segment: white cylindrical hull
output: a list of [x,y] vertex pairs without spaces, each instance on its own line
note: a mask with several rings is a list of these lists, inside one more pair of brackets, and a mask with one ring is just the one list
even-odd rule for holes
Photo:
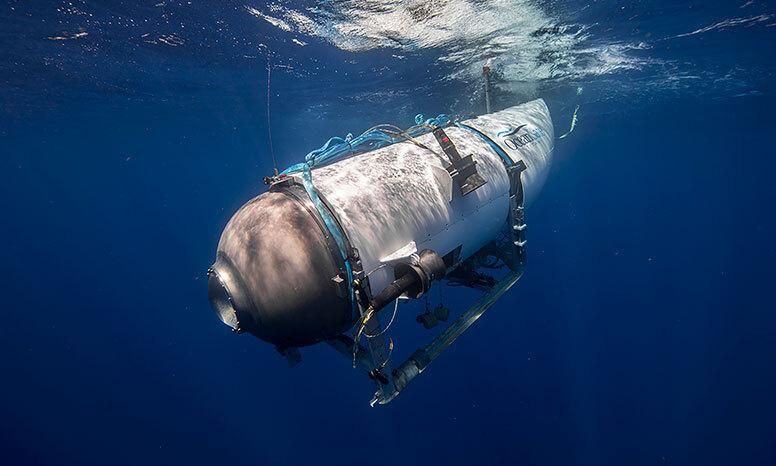
[[[504,161],[484,139],[469,129],[452,126],[444,130],[462,157],[472,154],[478,172],[487,183],[464,197],[452,181],[445,167],[450,163],[433,136],[428,134],[415,138],[424,148],[412,142],[399,143],[312,170],[313,182],[336,216],[350,242],[359,252],[364,271],[369,272],[372,291],[380,290],[394,279],[393,264],[417,251],[428,249],[444,255],[460,247],[460,258],[465,259],[496,238],[508,217],[510,185]],[[542,99],[461,122],[485,135],[500,147],[513,162],[523,160],[527,169],[521,174],[527,204],[536,197],[547,175],[554,145],[553,125],[546,105]]]

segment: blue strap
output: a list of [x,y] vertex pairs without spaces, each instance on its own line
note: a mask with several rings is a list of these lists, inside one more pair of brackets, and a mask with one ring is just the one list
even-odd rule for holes
[[303,185],[314,206],[323,220],[326,227],[334,239],[336,243],[344,263],[347,275],[348,290],[348,294],[350,298],[351,306],[355,308],[355,299],[353,287],[353,275],[348,253],[347,248],[347,243],[344,234],[323,203],[312,181],[311,167],[307,164],[300,164],[304,166],[302,172]]
[[514,163],[512,159],[506,154],[502,148],[486,135],[480,131],[470,126],[460,123],[456,123],[456,126],[466,129],[480,137],[484,141],[492,148],[494,152],[501,157],[504,164],[508,167],[512,166]]

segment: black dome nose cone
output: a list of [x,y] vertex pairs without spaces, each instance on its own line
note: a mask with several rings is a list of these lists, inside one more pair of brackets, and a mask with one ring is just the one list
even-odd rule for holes
[[233,328],[246,331],[281,347],[310,345],[335,336],[346,330],[354,322],[346,284],[336,278],[344,275],[344,265],[335,244],[306,194],[284,190],[267,192],[248,202],[234,215],[225,228],[218,246],[217,260],[209,274],[209,295],[214,308],[222,321]]

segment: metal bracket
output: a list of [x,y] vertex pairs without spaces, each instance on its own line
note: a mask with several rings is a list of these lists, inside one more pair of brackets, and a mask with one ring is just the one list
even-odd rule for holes
[[476,161],[474,161],[471,154],[462,158],[454,145],[442,128],[438,127],[433,130],[433,134],[452,164],[446,168],[453,180],[457,182],[461,190],[461,195],[465,196],[487,183],[478,173],[476,169]]
[[513,248],[513,257],[511,261],[510,268],[515,272],[520,271],[524,268],[526,261],[526,254],[525,245],[527,244],[526,235],[526,229],[524,207],[524,192],[521,177],[522,172],[527,168],[524,162],[521,160],[507,168],[507,172],[510,180],[509,211],[509,226],[511,241]]
[[[353,358],[357,366],[361,368],[374,382],[377,389],[370,403],[371,407],[382,400],[392,399],[398,393],[395,387],[390,361],[391,345],[381,332],[381,325],[377,316],[367,322],[367,327],[365,331],[368,335],[376,335],[372,338],[366,337],[366,346],[359,344],[356,348],[355,341],[350,337],[343,334],[326,342],[348,359]],[[355,346],[356,353],[352,354]]]
[[460,336],[472,325],[507,291],[522,277],[522,272],[511,272],[486,293],[456,320],[452,323],[428,345],[418,350],[394,371],[395,392],[386,397],[376,400],[381,404],[385,404],[393,400],[415,378],[428,368],[431,362],[441,355]]
[[[390,361],[392,349],[392,344],[383,331],[379,316],[375,314],[365,322],[363,337],[357,346],[353,339],[341,334],[337,339],[328,341],[330,345],[353,360],[355,365],[360,366],[374,382],[377,390],[370,404],[374,405],[376,400],[385,398],[395,391]],[[372,297],[368,285],[368,278],[361,269],[358,274],[358,278],[354,279],[354,290],[360,315],[363,319]],[[349,342],[343,347],[343,342]],[[360,344],[365,341],[365,345]]]

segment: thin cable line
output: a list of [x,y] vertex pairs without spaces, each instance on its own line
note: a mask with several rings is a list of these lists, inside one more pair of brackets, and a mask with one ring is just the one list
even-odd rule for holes
[[277,177],[278,174],[278,167],[274,152],[272,139],[271,122],[270,98],[271,94],[271,62],[268,56],[267,65],[267,96],[266,100],[267,104],[267,130],[269,146],[273,164],[274,173]]

